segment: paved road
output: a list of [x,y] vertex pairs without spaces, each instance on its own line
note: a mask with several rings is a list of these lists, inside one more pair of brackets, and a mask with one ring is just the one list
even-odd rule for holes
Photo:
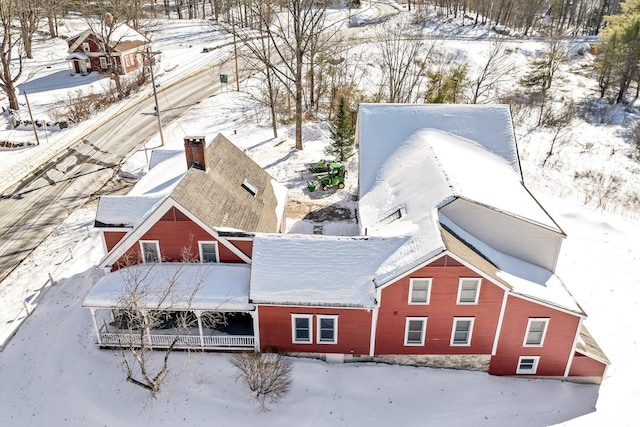
[[[64,155],[38,169],[38,173],[25,179],[0,195],[0,283],[72,212],[85,203],[112,178],[119,165],[158,132],[157,119],[153,112],[154,100],[150,98],[130,108],[71,146]],[[167,124],[194,104],[219,91],[219,82],[212,78],[210,70],[203,71],[170,87],[160,87],[158,96],[163,125]],[[379,11],[375,20],[386,18],[398,11],[385,5],[378,5]],[[362,28],[351,28],[351,33],[358,33]]]
[[[86,136],[84,140],[77,142],[60,158],[45,165],[39,173],[24,180],[0,196],[0,282],[72,212],[83,204],[111,179],[118,166],[132,153],[158,132],[157,118],[153,113],[154,101],[151,97],[117,116],[112,120]],[[218,91],[220,84],[212,80],[210,70],[205,70],[170,87],[161,87],[162,96],[158,96],[163,126],[167,124],[196,103]],[[170,108],[172,113],[163,115],[162,112]]]

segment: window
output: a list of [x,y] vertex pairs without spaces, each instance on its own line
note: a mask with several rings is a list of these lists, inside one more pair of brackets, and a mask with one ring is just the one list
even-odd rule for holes
[[337,336],[338,316],[332,315],[331,316],[325,315],[317,315],[317,343],[332,344],[337,344]]
[[529,318],[528,322],[527,329],[523,346],[542,346],[543,344],[549,319],[547,318]]
[[100,62],[100,65],[101,69],[107,69],[107,61],[105,57],[101,57],[99,58]]
[[406,317],[405,335],[405,339],[404,346],[423,346],[425,341],[427,317]]
[[145,263],[151,263],[160,262],[160,252],[159,245],[158,241],[140,241],[141,252],[142,256],[142,261]]
[[451,341],[451,345],[456,346],[469,346],[471,341],[472,330],[473,328],[474,318],[454,318],[453,325]]
[[410,278],[409,299],[409,304],[429,304],[430,297],[431,279],[429,278]]
[[198,244],[199,244],[200,260],[202,263],[219,262],[218,249],[218,242],[207,242],[199,241]]
[[292,315],[292,343],[312,343],[312,315]]
[[477,304],[479,294],[481,279],[477,278],[461,278],[459,282],[457,301],[458,304]]
[[518,363],[518,368],[517,366],[516,374],[536,374],[539,358],[539,356],[520,356]]
[[129,60],[129,56],[127,55],[124,56],[124,60],[125,66],[129,67],[128,66],[130,65]]
[[88,52],[90,52],[90,46],[88,42],[83,42],[82,44],[82,48],[85,53]]
[[104,43],[99,43],[99,48],[101,52],[106,52],[105,45]]

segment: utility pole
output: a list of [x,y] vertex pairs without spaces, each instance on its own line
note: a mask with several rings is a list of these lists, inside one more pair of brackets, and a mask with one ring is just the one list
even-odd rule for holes
[[30,117],[37,145],[40,145],[38,136],[35,123],[33,119],[32,113],[29,102],[28,100],[26,91],[24,91],[24,94]]
[[236,40],[235,19],[235,18],[232,13],[232,23],[233,43],[234,49],[235,71],[236,89],[239,93],[240,89],[239,84],[238,61],[237,44]]
[[155,104],[155,114],[157,118],[159,133],[161,142],[161,146],[165,146],[163,135],[161,122],[160,111],[159,107],[153,69],[153,57],[162,52],[154,52],[148,51],[146,52],[139,52],[149,63],[150,73],[152,82],[153,92]]

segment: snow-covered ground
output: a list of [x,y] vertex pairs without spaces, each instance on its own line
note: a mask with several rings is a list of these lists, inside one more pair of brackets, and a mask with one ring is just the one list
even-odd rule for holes
[[[18,301],[31,294],[52,275],[56,285],[45,288],[35,311],[0,354],[0,425],[60,425],[203,424],[216,418],[221,424],[246,425],[250,423],[320,425],[448,425],[535,426],[561,423],[572,426],[599,425],[636,425],[640,388],[633,374],[640,349],[634,324],[640,301],[640,223],[582,205],[588,192],[575,183],[576,173],[588,169],[621,176],[625,191],[637,194],[637,162],[629,158],[630,148],[621,137],[626,125],[618,110],[610,112],[614,124],[593,126],[577,121],[574,132],[545,168],[540,167],[552,135],[539,130],[530,132],[526,126],[517,129],[525,179],[567,235],[558,271],[589,316],[586,324],[613,363],[601,388],[553,381],[500,378],[481,373],[369,364],[332,365],[302,358],[295,361],[293,390],[283,402],[264,415],[257,410],[223,354],[174,353],[172,377],[157,401],[149,401],[144,391],[124,381],[117,352],[96,349],[89,312],[81,307],[84,296],[102,273],[93,268],[103,255],[99,235],[91,228],[96,206],[88,205],[74,214],[4,282],[10,289],[22,288]],[[184,133],[212,136],[221,131],[289,189],[289,199],[322,205],[337,203],[350,209],[357,182],[352,172],[344,190],[308,193],[302,171],[305,163],[324,157],[323,150],[329,140],[326,124],[312,122],[304,125],[304,151],[293,150],[293,128],[281,126],[279,138],[274,139],[263,111],[247,93],[223,92],[199,104],[163,132],[168,148],[181,146]],[[214,59],[200,52],[202,46],[221,41],[207,23],[165,21],[157,33],[156,47],[164,52],[160,80],[164,85]],[[51,56],[29,71],[29,102],[43,116],[51,99],[50,90],[37,90],[35,79],[44,87],[64,87],[57,97],[76,87],[88,90],[87,77],[68,75],[64,41],[40,41]],[[5,184],[20,175],[72,139],[97,123],[98,118],[66,130],[41,132],[41,146],[0,152],[0,170]],[[133,174],[145,172],[145,154],[140,152],[133,155],[124,169]],[[3,313],[16,310],[16,296],[0,290],[0,307]],[[288,227],[291,232],[309,232],[313,225],[298,220],[301,215],[289,218]],[[576,92],[585,93],[591,83],[584,77],[567,72]],[[0,139],[30,137],[28,129],[1,130]],[[323,228],[337,234],[353,233],[351,224],[330,223]],[[524,58],[538,47],[518,42]],[[347,166],[352,171],[358,170],[355,158]],[[103,80],[95,79],[92,87],[99,88]],[[150,140],[147,146],[159,146],[159,140]],[[623,206],[605,206],[622,212]],[[453,42],[462,49],[469,43]],[[637,217],[635,212],[625,212],[628,217]],[[75,21],[70,19],[64,24],[71,27]],[[183,71],[184,63],[193,64]]]

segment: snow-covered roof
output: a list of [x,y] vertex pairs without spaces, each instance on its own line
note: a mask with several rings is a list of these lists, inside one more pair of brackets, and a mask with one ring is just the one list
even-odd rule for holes
[[501,157],[519,174],[520,165],[509,107],[505,105],[455,105],[433,104],[360,104],[357,127],[357,139],[360,146],[360,165],[367,165],[360,170],[359,178],[360,192],[365,193],[377,182],[377,173],[382,167],[388,157],[405,141],[418,131],[424,129],[434,129],[450,133],[474,141],[491,152]]
[[290,234],[257,234],[254,239],[250,299],[254,303],[325,306],[370,307],[375,306],[375,288],[381,278],[386,277],[386,272],[381,270],[386,261],[407,239],[402,237],[382,238],[348,237]]
[[100,198],[96,214],[96,226],[134,227],[139,224],[158,206],[166,199],[187,171],[184,150],[161,150],[152,151],[149,171],[130,191],[127,195],[121,196],[104,195]]
[[68,51],[70,53],[76,50],[86,38],[93,34],[99,40],[109,39],[109,45],[116,51],[122,52],[140,48],[150,42],[150,40],[126,24],[117,24],[112,28],[102,27],[102,24],[96,23],[91,24],[96,30],[95,32],[91,27],[78,34],[72,36],[67,40],[70,45]]
[[96,213],[95,226],[104,227],[122,227],[131,228],[135,226],[150,212],[163,201],[166,197],[154,195],[148,196],[116,196],[106,195],[100,197]]
[[136,41],[141,41],[148,42],[149,40],[143,35],[126,24],[116,24],[110,34],[110,41],[113,43],[118,43]]
[[83,53],[79,52],[72,52],[68,57],[67,55],[66,60],[80,59],[81,60],[88,60],[89,58],[88,56]]
[[[96,283],[85,298],[83,306],[95,308],[110,308],[122,306],[123,299],[129,298],[135,290],[148,308],[187,310],[245,311],[255,309],[248,299],[250,272],[250,267],[244,264],[186,263],[157,263],[155,264],[140,264],[123,268],[105,276]],[[161,297],[167,298],[160,304]]]
[[451,189],[451,196],[462,197],[466,199],[534,223],[539,224],[559,232],[561,231],[549,215],[542,208],[525,187],[518,172],[514,171],[513,167],[502,158],[473,141],[440,131],[429,129],[416,132],[414,137],[428,144],[443,175],[446,185]]

